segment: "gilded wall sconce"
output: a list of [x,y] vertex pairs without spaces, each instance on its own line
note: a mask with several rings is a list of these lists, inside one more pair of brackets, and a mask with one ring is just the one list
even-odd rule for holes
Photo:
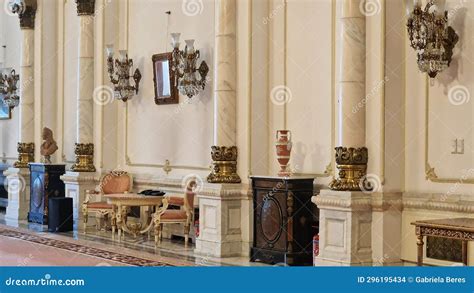
[[3,104],[8,107],[13,108],[19,105],[20,98],[18,95],[18,87],[17,85],[20,78],[14,69],[8,68],[2,71],[0,75],[0,93],[3,97]]
[[172,55],[172,65],[171,70],[177,75],[177,86],[180,94],[187,96],[190,98],[197,95],[200,91],[205,89],[207,75],[209,71],[209,68],[205,61],[202,61],[199,67],[196,66],[200,58],[200,51],[194,48],[195,40],[186,40],[186,45],[184,51],[179,49],[180,45],[180,33],[171,33],[173,50]]
[[133,67],[133,60],[128,58],[128,52],[125,50],[119,50],[119,58],[114,60],[114,50],[112,44],[107,47],[107,61],[108,71],[111,82],[114,86],[114,97],[119,100],[126,102],[139,92],[139,84],[141,80],[142,76],[138,68],[134,71],[133,78],[135,85],[133,86],[131,85],[130,80],[130,72]]
[[453,50],[459,38],[453,28],[448,25],[448,13],[446,10],[446,0],[429,0],[424,9],[422,9],[421,0],[407,0],[407,11],[408,21],[407,26],[409,39],[411,47],[417,52],[417,62],[420,71],[428,74],[430,78],[435,78],[437,74],[448,68],[452,60]]

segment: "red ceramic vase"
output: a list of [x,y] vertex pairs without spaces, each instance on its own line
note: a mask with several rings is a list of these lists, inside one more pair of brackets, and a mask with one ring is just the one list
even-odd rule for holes
[[291,132],[288,130],[278,130],[276,135],[276,139],[277,139],[275,144],[276,148],[277,159],[279,163],[280,167],[280,171],[279,171],[278,175],[284,177],[290,176],[291,172],[288,171],[287,168],[290,158],[292,146],[291,137]]

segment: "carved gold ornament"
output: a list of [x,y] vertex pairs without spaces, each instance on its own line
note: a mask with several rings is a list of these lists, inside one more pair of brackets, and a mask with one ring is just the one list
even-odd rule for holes
[[75,172],[94,172],[96,171],[93,160],[94,152],[94,146],[92,143],[84,144],[80,143],[76,143],[75,146],[75,151],[76,161],[74,165],[72,166],[71,170]]
[[211,174],[207,178],[208,183],[241,183],[241,179],[237,173],[237,163],[238,151],[236,146],[229,147],[221,146],[212,146],[211,156],[213,161]]
[[34,143],[21,143],[19,142],[17,146],[18,156],[18,161],[15,162],[14,165],[15,168],[28,168],[28,163],[33,162],[34,162],[34,155],[35,147]]
[[336,161],[339,178],[334,179],[329,185],[330,189],[340,191],[361,191],[361,186],[367,186],[367,184],[363,184],[367,173],[368,153],[367,147],[357,148],[336,147]]

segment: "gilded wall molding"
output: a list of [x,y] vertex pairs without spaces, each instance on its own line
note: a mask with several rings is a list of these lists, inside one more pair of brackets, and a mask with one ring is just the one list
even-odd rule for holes
[[474,177],[465,177],[461,176],[458,178],[441,178],[437,175],[435,167],[429,162],[429,133],[430,135],[429,129],[430,121],[429,123],[430,109],[429,105],[430,97],[430,91],[429,78],[427,75],[425,78],[425,151],[425,176],[426,180],[436,183],[461,184],[474,184]]

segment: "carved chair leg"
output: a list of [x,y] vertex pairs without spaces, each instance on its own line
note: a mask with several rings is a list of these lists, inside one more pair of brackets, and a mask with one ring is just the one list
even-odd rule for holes
[[159,238],[161,234],[161,224],[159,222],[155,222],[154,226],[155,238],[155,246],[157,245],[160,239]]
[[184,226],[185,242],[185,246],[187,246],[189,241],[190,226],[191,225],[187,224]]
[[87,226],[88,218],[88,214],[87,210],[84,210],[83,213],[83,218],[84,230],[84,234],[86,234]]

